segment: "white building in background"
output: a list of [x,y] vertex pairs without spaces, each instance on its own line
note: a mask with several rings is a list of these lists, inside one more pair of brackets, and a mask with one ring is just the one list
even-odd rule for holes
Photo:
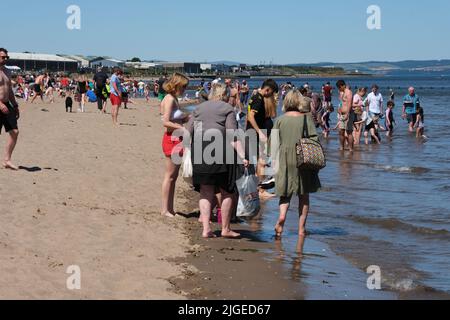
[[112,68],[117,67],[122,68],[125,66],[125,62],[123,61],[111,58],[102,57],[98,57],[90,61],[90,67],[93,68],[101,67]]
[[201,63],[203,64],[200,64],[200,67],[203,72],[207,71],[211,71],[212,69],[212,64],[205,63]]
[[159,64],[151,62],[125,62],[125,66],[131,68],[137,69],[140,70],[146,70],[162,68],[162,64]]
[[58,54],[58,56],[76,61],[78,62],[78,68],[89,68],[90,66],[90,60],[87,58],[81,55],[68,55]]
[[74,60],[59,56],[51,54],[29,53],[27,52],[23,53],[19,53],[9,52],[10,59],[6,62],[8,66],[12,66],[19,67],[21,70],[26,72],[31,71],[42,71],[57,72],[61,71],[68,72],[76,72],[78,68],[78,62]]

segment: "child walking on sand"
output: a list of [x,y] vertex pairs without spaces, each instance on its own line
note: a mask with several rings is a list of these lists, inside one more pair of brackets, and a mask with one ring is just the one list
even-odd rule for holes
[[419,103],[416,108],[416,117],[417,119],[415,124],[416,130],[416,137],[418,138],[422,138],[427,139],[427,138],[424,134],[425,130],[424,119],[424,111],[422,107],[421,107]]

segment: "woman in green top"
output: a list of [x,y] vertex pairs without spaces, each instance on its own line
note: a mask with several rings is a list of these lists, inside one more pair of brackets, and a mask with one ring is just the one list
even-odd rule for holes
[[277,238],[281,237],[292,197],[296,193],[299,197],[300,208],[299,236],[304,237],[306,234],[306,223],[309,211],[309,194],[317,192],[320,189],[321,185],[317,171],[305,171],[299,172],[297,165],[296,145],[303,136],[305,120],[308,128],[309,137],[314,140],[319,141],[313,118],[311,112],[311,99],[302,96],[298,90],[293,90],[288,93],[283,104],[283,109],[284,115],[277,119],[272,135],[271,140],[276,139],[272,145],[277,146],[277,150],[272,150],[272,154],[275,164],[276,195],[280,198],[280,216],[275,229]]

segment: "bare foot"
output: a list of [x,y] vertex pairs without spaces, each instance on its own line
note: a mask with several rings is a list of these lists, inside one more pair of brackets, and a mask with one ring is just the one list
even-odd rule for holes
[[230,230],[228,231],[222,231],[222,234],[221,234],[223,238],[230,239],[238,239],[242,236],[238,233],[234,232]]
[[203,238],[208,239],[213,239],[218,237],[211,231],[210,232],[204,233],[202,235]]
[[10,162],[12,161],[6,161],[3,163],[3,167],[6,169],[12,170],[15,171],[19,170],[19,168],[15,166],[15,165]]
[[262,191],[262,192],[260,191],[259,195],[260,199],[265,200],[271,199],[275,197],[276,197],[276,195],[268,192],[266,191]]
[[175,218],[176,216],[176,214],[168,212],[164,213],[161,213],[162,216],[170,218]]

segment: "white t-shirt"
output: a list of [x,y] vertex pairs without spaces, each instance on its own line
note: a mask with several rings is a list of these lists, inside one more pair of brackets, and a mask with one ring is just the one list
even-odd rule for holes
[[381,114],[381,106],[383,102],[383,98],[380,92],[376,96],[372,91],[367,97],[364,103],[369,102],[369,110],[371,113],[380,114]]
[[373,120],[369,117],[369,115],[365,110],[362,115],[361,120],[362,121],[364,122],[366,126],[370,125]]

